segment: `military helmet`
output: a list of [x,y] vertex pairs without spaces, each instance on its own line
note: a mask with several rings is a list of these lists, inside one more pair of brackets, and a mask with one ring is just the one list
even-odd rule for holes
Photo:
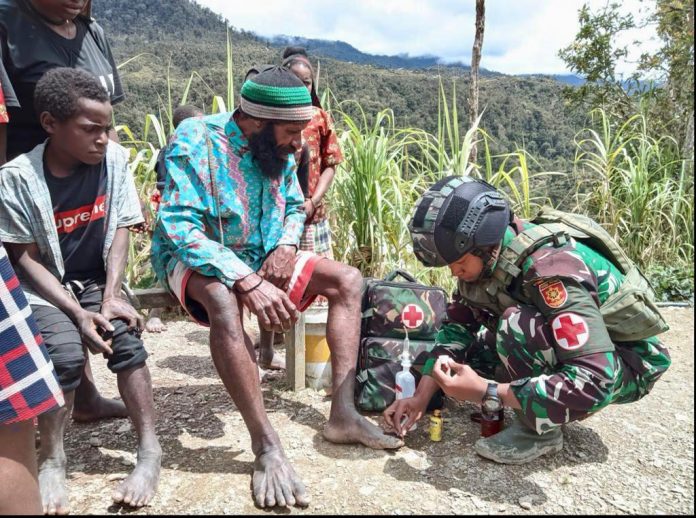
[[512,220],[512,213],[508,203],[500,192],[485,181],[463,176],[449,176],[442,179],[429,188],[418,201],[412,218],[408,226],[412,238],[414,253],[425,266],[444,266],[455,262],[467,253],[476,252],[499,243],[502,239],[506,228]]

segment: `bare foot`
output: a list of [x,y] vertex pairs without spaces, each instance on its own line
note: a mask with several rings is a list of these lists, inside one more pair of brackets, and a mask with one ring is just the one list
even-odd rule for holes
[[161,461],[161,448],[157,443],[156,447],[148,449],[139,449],[138,454],[138,460],[136,466],[133,471],[118,487],[112,494],[112,498],[115,503],[128,505],[132,507],[141,507],[149,504],[155,494],[159,480]]
[[72,413],[72,419],[77,422],[90,422],[103,419],[116,418],[123,418],[128,417],[128,412],[124,403],[119,399],[111,399],[100,396],[93,402],[85,403],[80,403],[76,400]]
[[294,470],[280,448],[276,448],[259,454],[254,461],[254,471],[252,481],[252,486],[254,501],[260,508],[277,506],[284,507],[296,506],[304,507],[308,506],[309,501],[304,484]]
[[262,353],[266,352],[262,349],[259,358],[259,365],[263,368],[269,370],[286,370],[286,363],[284,359],[278,354],[274,352],[270,358],[265,354]]
[[396,437],[384,434],[382,430],[377,426],[371,423],[363,417],[358,415],[357,417],[350,420],[340,421],[336,419],[331,420],[324,426],[323,435],[325,439],[333,443],[344,444],[359,443],[374,449],[397,449],[404,445],[404,441]]
[[159,333],[163,332],[167,330],[166,325],[162,322],[160,318],[156,317],[152,317],[147,320],[145,327],[145,331],[152,333]]
[[43,514],[54,515],[67,515],[70,509],[66,484],[66,464],[64,460],[60,461],[50,459],[42,462],[39,468],[39,473],[38,477],[43,510]]

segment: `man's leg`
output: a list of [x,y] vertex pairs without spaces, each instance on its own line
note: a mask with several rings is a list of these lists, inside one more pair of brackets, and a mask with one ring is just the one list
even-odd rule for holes
[[94,381],[90,363],[89,355],[85,349],[85,355],[86,359],[80,383],[75,392],[75,400],[72,415],[73,420],[79,422],[90,422],[103,419],[128,417],[128,412],[123,401],[116,399],[105,398],[100,395]]
[[37,475],[37,466],[34,442],[35,428],[32,419],[11,424],[0,424],[0,515],[41,514],[42,510]]
[[340,443],[359,443],[375,449],[389,449],[398,448],[403,445],[403,441],[393,436],[385,435],[379,427],[371,423],[357,412],[354,403],[355,374],[360,334],[360,301],[362,277],[357,269],[328,259],[323,259],[317,262],[306,290],[307,295],[324,295],[329,302],[326,336],[331,355],[332,377],[332,402],[329,420],[323,432],[324,437],[331,442]]
[[236,296],[216,279],[193,273],[187,283],[186,292],[187,297],[202,305],[208,315],[210,323],[210,346],[213,362],[227,390],[244,420],[251,437],[252,448],[255,458],[252,485],[254,500],[260,507],[287,506],[297,505],[306,506],[309,502],[304,485],[286,458],[278,436],[271,424],[265,411],[259,381],[254,349],[250,341],[245,340],[241,309]]
[[66,458],[64,450],[64,434],[73,405],[75,390],[79,384],[85,360],[84,351],[79,333],[74,324],[67,315],[54,307],[42,306],[31,306],[37,326],[43,337],[49,355],[54,365],[65,399],[65,406],[55,411],[40,415],[38,420],[41,439],[39,455],[39,484],[44,514],[66,514],[70,511],[66,483]]

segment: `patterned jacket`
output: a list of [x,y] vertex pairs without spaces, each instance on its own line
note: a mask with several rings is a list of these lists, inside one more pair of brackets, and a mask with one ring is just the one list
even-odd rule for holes
[[278,246],[286,244],[297,246],[304,227],[303,197],[294,170],[294,159],[291,154],[281,178],[271,179],[263,175],[248,149],[246,139],[229,112],[184,120],[177,129],[165,155],[167,176],[153,236],[152,263],[161,285],[168,287],[167,278],[178,262],[205,276],[216,277],[231,289],[235,281],[258,270],[269,253]]

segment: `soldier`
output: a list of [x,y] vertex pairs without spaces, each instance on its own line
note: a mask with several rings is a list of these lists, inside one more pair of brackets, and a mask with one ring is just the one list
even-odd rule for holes
[[[439,331],[438,341],[423,369],[424,375],[413,398],[397,401],[384,411],[385,424],[402,436],[423,414],[430,397],[440,387],[451,397],[482,404],[492,412],[505,406],[514,409],[516,416],[511,426],[494,436],[479,439],[473,447],[479,455],[500,463],[521,464],[563,448],[561,425],[590,416],[611,403],[621,404],[636,401],[645,396],[671,363],[668,351],[654,335],[668,328],[649,301],[651,295],[647,282],[611,238],[591,219],[555,211],[548,211],[584,225],[586,230],[602,237],[594,240],[564,224],[535,224],[515,217],[502,195],[486,182],[465,177],[447,177],[432,186],[420,199],[409,226],[417,259],[427,266],[448,266],[459,281],[458,294],[448,308],[448,320]],[[646,306],[621,306],[619,298],[630,291],[643,293]],[[492,379],[505,377],[509,382],[496,384]],[[448,354],[453,361],[442,361],[439,356]]]

